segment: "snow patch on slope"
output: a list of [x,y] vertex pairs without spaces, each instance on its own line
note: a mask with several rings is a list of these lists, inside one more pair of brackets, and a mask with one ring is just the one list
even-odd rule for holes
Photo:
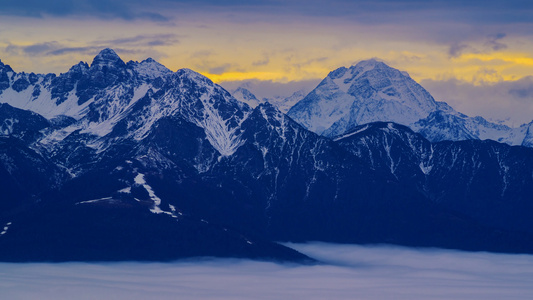
[[4,231],[0,232],[0,235],[5,235],[7,232],[9,228],[12,224],[12,222],[8,222],[3,228],[3,230]]
[[132,64],[134,69],[138,74],[141,78],[148,79],[154,79],[158,77],[164,76],[172,73],[173,72],[158,62],[151,58],[149,58],[139,63],[137,62],[130,62],[127,64]]
[[34,97],[32,88],[27,88],[25,91],[18,92],[10,88],[4,91],[0,96],[0,102],[5,103],[17,108],[33,111],[43,116],[48,119],[63,115],[69,116],[78,119],[82,118],[88,111],[88,107],[93,101],[88,101],[79,106],[78,102],[78,98],[76,95],[76,88],[70,92],[66,100],[57,105],[55,101],[52,99],[51,92],[45,88],[41,88],[40,96]]
[[150,185],[148,185],[145,179],[144,174],[139,173],[134,179],[135,183],[142,186],[148,192],[150,199],[154,202],[153,206],[150,210],[152,213],[157,214],[166,214],[174,218],[178,218],[176,214],[172,211],[170,212],[162,210],[160,206],[162,202],[160,198],[156,195],[154,191]]
[[78,202],[74,205],[85,204],[91,204],[100,202],[105,201],[113,201],[113,198],[111,197],[106,197],[102,198],[90,200]]
[[[205,117],[202,119],[196,119],[194,120],[197,125],[204,128],[207,138],[214,148],[218,150],[223,156],[231,156],[244,142],[238,133],[240,129],[239,127],[235,127],[231,128],[228,123],[228,120],[224,120],[217,111],[210,105],[205,105]],[[204,94],[200,99],[206,104],[211,97]]]
[[343,135],[338,137],[334,138],[334,141],[338,141],[349,137],[357,134],[366,130],[371,126],[367,125],[359,129],[349,133]]
[[[177,115],[184,117],[185,119],[203,129],[207,139],[216,150],[223,156],[230,156],[244,143],[240,135],[240,125],[248,116],[250,111],[248,106],[239,102],[232,98],[220,87],[214,84],[207,78],[191,70],[181,69],[173,80],[177,80],[176,87],[167,91],[163,97],[153,102],[139,122],[143,124],[134,132],[134,138],[138,140],[145,138],[154,124],[163,117]],[[202,91],[199,95],[195,92],[195,98],[187,98],[186,94],[192,92],[179,85],[185,84],[182,81],[194,81],[194,84],[198,85],[194,91]],[[235,110],[230,112],[223,111],[224,109]]]
[[126,115],[125,113],[130,108],[140,99],[146,95],[151,86],[147,84],[143,84],[135,89],[134,94],[132,98],[125,101],[119,98],[124,94],[119,91],[115,91],[112,102],[110,100],[105,107],[108,117],[98,122],[89,122],[85,124],[81,133],[87,133],[96,135],[101,137],[110,133],[115,125]]

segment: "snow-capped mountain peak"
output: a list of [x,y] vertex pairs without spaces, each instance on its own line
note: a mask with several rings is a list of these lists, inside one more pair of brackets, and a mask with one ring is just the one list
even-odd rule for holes
[[367,70],[377,68],[391,68],[388,66],[383,62],[375,58],[370,58],[372,59],[364,60],[363,60],[354,65],[356,67],[367,69]]
[[[236,101],[229,93],[206,77],[189,69],[181,69],[155,82],[144,82],[139,85],[127,85],[122,83],[106,88],[104,95],[87,107],[87,114],[76,123],[65,129],[66,135],[76,130],[93,135],[96,139],[105,138],[109,133],[111,138],[132,139],[139,141],[145,139],[161,119],[170,118],[177,118],[196,125],[204,131],[207,139],[211,144],[221,155],[228,156],[234,153],[241,144],[239,125],[247,116],[250,109],[246,104]],[[107,144],[98,141],[93,143],[99,151],[103,151]]]
[[109,67],[118,66],[122,67],[126,65],[125,64],[123,60],[119,57],[115,51],[109,48],[106,48],[99,52],[99,54],[94,58],[92,64],[91,62],[91,67],[101,67],[105,66]]
[[203,75],[195,71],[188,68],[182,68],[178,70],[177,69],[176,73],[178,77],[186,77],[199,82],[203,82],[209,84],[213,84],[213,83],[210,79]]
[[242,87],[238,87],[237,89],[232,92],[233,97],[240,101],[245,103],[249,105],[250,107],[254,108],[258,106],[258,105],[262,103],[254,94],[247,89]]
[[[392,72],[396,76],[400,75],[406,77],[410,77],[407,73],[399,71],[395,69],[390,67],[383,62],[375,59],[371,59],[367,60],[364,60],[348,68],[344,67],[341,67],[329,73],[327,77],[331,78],[340,89],[349,94],[349,90],[354,81],[358,79],[363,76],[374,77],[377,72],[378,78],[383,77],[383,72]],[[370,71],[374,71],[373,76],[368,76],[367,72],[372,72]]]
[[[90,66],[84,62],[80,62],[61,75],[38,75],[34,78],[23,73],[11,75],[4,72],[0,75],[0,80],[5,77],[5,91],[0,96],[0,103],[5,102],[15,107],[34,111],[49,119],[61,116],[73,118],[69,124],[50,133],[41,140],[40,145],[48,149],[68,138],[73,133],[83,135],[87,145],[98,151],[104,151],[110,144],[107,135],[111,134],[113,139],[134,139],[139,141],[145,138],[155,124],[164,118],[180,118],[201,128],[212,145],[221,155],[228,156],[234,153],[241,144],[239,126],[251,111],[249,106],[236,100],[225,90],[206,77],[190,69],[181,69],[174,73],[153,59],[126,63],[111,49],[104,49],[94,59]],[[6,125],[6,132],[12,127]]]
[[332,72],[308,95],[294,106],[288,113],[295,120],[312,131],[327,136],[335,136],[347,131],[361,124],[378,121],[390,121],[402,124],[410,124],[424,118],[437,109],[437,104],[429,93],[407,75],[379,61],[373,59],[371,60],[363,61],[349,68],[342,67]]
[[288,113],[293,119],[311,131],[329,137],[335,137],[351,131],[356,126],[378,121],[385,122],[393,122],[408,126],[428,139],[433,142],[445,140],[452,140],[489,139],[513,145],[532,145],[527,139],[529,126],[525,124],[517,128],[511,128],[507,126],[490,122],[481,117],[471,117],[456,111],[445,102],[438,102],[421,86],[410,78],[409,74],[390,67],[384,63],[371,58],[348,68],[342,67],[331,72],[309,95],[292,107]]
[[167,68],[163,65],[151,58],[149,58],[139,62],[141,63],[132,61],[128,62],[128,66],[131,66],[139,76],[144,79],[154,79],[158,77],[164,76],[172,73],[172,71]]

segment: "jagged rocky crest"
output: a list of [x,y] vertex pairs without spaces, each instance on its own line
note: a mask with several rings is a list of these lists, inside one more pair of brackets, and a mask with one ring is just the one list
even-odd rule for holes
[[[362,243],[382,243],[490,251],[533,253],[532,182],[533,156],[532,149],[479,140],[433,142],[407,127],[393,123],[371,123],[347,128],[341,135],[326,137],[308,130],[270,103],[258,103],[254,108],[241,102],[207,78],[189,69],[173,72],[151,59],[125,63],[111,49],[104,49],[90,65],[82,62],[61,75],[27,75],[2,64],[8,85],[0,96],[0,181],[2,189],[0,220],[0,261],[124,260],[169,260],[194,256],[214,256],[309,261],[305,256],[271,241],[320,241]],[[370,97],[382,97],[387,90],[389,99],[420,101],[400,94],[407,90],[428,100],[425,108],[411,109],[411,116],[439,119],[432,109],[443,110],[444,105],[436,102],[409,80],[390,90],[387,85],[404,80],[406,75],[378,62],[368,63],[334,72],[319,87],[336,86],[336,93],[368,90]],[[366,74],[372,67],[377,77],[385,69],[386,80]],[[20,79],[28,80],[28,85],[23,84],[13,85]],[[323,91],[318,88],[312,94],[318,97]],[[371,89],[364,87],[363,81],[371,83]],[[38,84],[41,93],[33,95]],[[362,79],[356,87],[349,84]]]

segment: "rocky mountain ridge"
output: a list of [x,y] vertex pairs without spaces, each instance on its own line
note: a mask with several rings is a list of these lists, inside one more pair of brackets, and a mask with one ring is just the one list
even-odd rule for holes
[[[165,71],[153,60],[144,61],[151,66],[141,73],[134,63],[124,63],[111,49],[104,49],[90,65],[82,63],[45,85],[34,107],[45,116],[9,105],[32,106],[32,99],[6,97],[14,94],[13,85],[23,75],[7,71],[10,86],[3,90],[0,108],[0,180],[2,187],[0,223],[9,228],[0,233],[0,261],[126,260],[170,260],[194,256],[213,256],[302,261],[310,261],[306,257],[273,241],[319,241],[354,243],[386,243],[483,251],[533,253],[533,241],[531,199],[533,154],[529,148],[475,140],[460,142],[446,141],[433,143],[406,127],[393,123],[370,123],[329,139],[309,131],[269,103],[261,103],[252,108],[203,76],[191,70]],[[41,84],[48,75],[38,75]]]

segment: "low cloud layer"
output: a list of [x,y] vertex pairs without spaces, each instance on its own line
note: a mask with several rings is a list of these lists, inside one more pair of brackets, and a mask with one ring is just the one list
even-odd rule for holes
[[85,264],[79,263],[55,264],[0,264],[0,298],[5,299],[183,299],[407,299],[531,299],[533,295],[533,255],[511,255],[435,250],[421,250],[380,246],[368,247],[349,245],[313,244],[290,245],[327,263],[313,266],[288,265],[242,260],[208,260],[161,264],[157,263],[145,263]]

